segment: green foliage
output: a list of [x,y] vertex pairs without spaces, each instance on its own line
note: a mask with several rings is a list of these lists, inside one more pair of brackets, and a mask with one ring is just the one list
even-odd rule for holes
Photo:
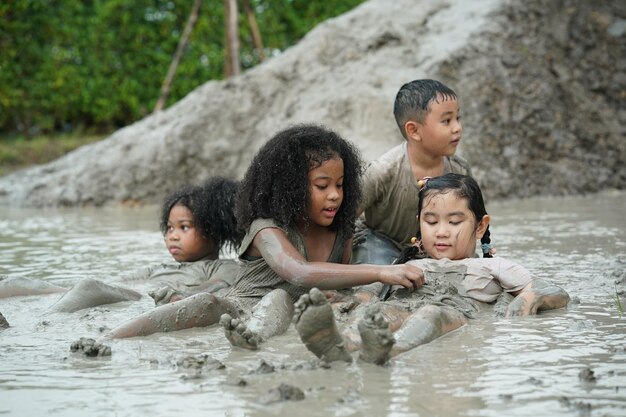
[[[0,4],[0,133],[18,132],[27,137],[35,134],[81,129],[94,129],[104,132],[132,123],[150,112],[158,97],[160,88],[185,25],[193,0],[90,0],[11,0]],[[192,37],[178,69],[167,104],[171,105],[208,79],[221,79],[224,71],[224,37],[223,0],[204,0]],[[267,55],[286,48],[296,42],[318,23],[351,9],[364,0],[329,0],[321,2],[298,0],[251,0],[262,36]],[[258,64],[258,57],[253,48],[246,18],[240,5],[241,60],[244,69]]]
[[90,135],[83,132],[78,132],[74,134],[63,134],[51,136],[39,136],[27,140],[27,139],[21,136],[6,136],[0,143],[0,176],[5,175],[13,171],[35,164],[43,164],[59,157],[83,145],[102,139],[103,135]]

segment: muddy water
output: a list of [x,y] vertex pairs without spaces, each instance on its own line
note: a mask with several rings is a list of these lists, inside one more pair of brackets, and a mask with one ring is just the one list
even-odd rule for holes
[[[153,307],[150,299],[99,307],[74,313],[50,314],[45,311],[59,296],[18,297],[0,300],[0,310],[13,327],[0,332],[0,415],[29,416],[135,416],[204,415],[249,416],[296,415],[300,417],[315,416],[626,416],[626,316],[621,316],[615,301],[614,281],[626,270],[626,193],[607,193],[593,196],[491,203],[487,205],[494,219],[492,232],[500,255],[520,261],[536,274],[563,286],[575,300],[566,310],[553,311],[530,318],[495,319],[486,311],[468,325],[432,343],[398,357],[388,369],[362,364],[337,364],[328,369],[311,367],[314,357],[304,349],[293,329],[269,342],[257,353],[232,350],[218,328],[199,329],[112,342],[113,355],[108,358],[86,358],[69,352],[69,344],[80,336],[97,337],[100,332]],[[157,230],[156,208],[59,210],[52,211],[0,208],[0,274],[38,278],[66,287],[86,276],[117,283],[121,273],[136,267],[170,260]],[[266,404],[265,393],[283,383],[302,389],[305,400]],[[224,369],[178,367],[179,358],[207,354],[225,364]],[[262,360],[275,368],[270,374],[258,372]],[[595,381],[578,376],[585,368],[594,372]],[[146,293],[150,285],[134,283],[132,287]]]

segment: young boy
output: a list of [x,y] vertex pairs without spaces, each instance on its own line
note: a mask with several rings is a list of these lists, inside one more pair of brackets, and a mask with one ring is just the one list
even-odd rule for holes
[[416,217],[419,187],[418,182],[421,178],[438,176],[449,172],[471,175],[468,163],[463,159],[454,155],[461,139],[462,129],[460,118],[460,108],[456,93],[437,80],[421,79],[404,84],[397,94],[394,105],[394,117],[406,142],[395,147],[370,164],[363,179],[363,198],[360,209],[364,212],[363,222],[357,225],[353,248],[352,263],[391,264],[404,247],[411,245],[410,239],[418,229]]

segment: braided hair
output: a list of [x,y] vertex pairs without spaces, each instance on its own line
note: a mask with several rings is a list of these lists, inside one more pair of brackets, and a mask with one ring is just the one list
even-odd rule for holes
[[[419,217],[425,201],[427,197],[437,194],[444,194],[448,192],[453,192],[460,198],[467,199],[469,208],[478,222],[487,214],[481,190],[476,181],[472,177],[454,173],[450,173],[437,177],[429,178],[422,183],[424,184],[420,190],[417,215]],[[395,263],[404,263],[412,259],[421,258],[426,257],[417,246],[410,246],[402,251]],[[481,248],[484,259],[493,257],[490,252],[491,242],[489,226],[488,225],[481,239]],[[418,226],[416,237],[418,241],[421,241],[421,233]]]
[[[417,213],[418,219],[421,214],[422,207],[427,197],[437,194],[444,194],[448,192],[454,192],[458,198],[467,199],[469,209],[474,215],[477,223],[487,214],[481,190],[475,179],[469,176],[455,173],[449,173],[441,176],[428,179],[419,192],[419,200]],[[486,230],[481,239],[481,246],[484,258],[488,258],[492,257],[489,250],[491,241],[490,236],[489,225]],[[418,227],[417,236],[418,240],[421,240],[421,234]]]

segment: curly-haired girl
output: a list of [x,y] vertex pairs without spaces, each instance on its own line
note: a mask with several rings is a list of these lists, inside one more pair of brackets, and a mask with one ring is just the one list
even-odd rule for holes
[[[413,289],[421,284],[422,275],[413,267],[401,266],[348,265],[351,253],[351,239],[361,194],[360,185],[361,162],[357,149],[334,132],[315,125],[297,125],[280,132],[263,146],[253,160],[242,182],[236,201],[236,213],[239,227],[247,231],[242,243],[240,259],[241,267],[236,283],[229,293],[249,306],[263,297],[267,299],[256,307],[246,327],[241,320],[224,315],[221,322],[231,343],[242,347],[255,348],[260,341],[287,328],[292,315],[292,303],[314,286],[326,290],[341,289],[378,282],[391,282]],[[283,315],[267,311],[268,306],[289,306],[279,311]]]
[[[158,290],[150,293],[157,305],[177,300],[198,292],[213,292],[229,286],[233,283],[238,271],[238,265],[234,259],[219,259],[221,248],[236,249],[242,240],[237,230],[234,212],[234,199],[238,185],[236,181],[220,177],[214,177],[197,186],[185,186],[168,196],[162,205],[160,219],[160,228],[163,233],[167,249],[176,262],[159,264],[132,272],[121,278],[125,281],[148,280],[156,286],[165,286]],[[51,288],[56,292],[66,292],[50,309],[56,312],[70,312],[99,305],[140,299],[141,294],[133,290],[110,284],[91,278],[84,278],[68,290],[61,287]],[[54,292],[31,280],[21,278],[0,281],[0,297],[16,295],[33,295]]]
[[[378,266],[349,264],[352,233],[360,197],[361,160],[356,149],[334,132],[315,125],[298,125],[279,132],[260,149],[250,165],[240,186],[235,208],[238,226],[246,233],[242,241],[239,259],[241,265],[236,281],[225,298],[202,294],[156,309],[141,318],[141,334],[148,334],[159,329],[166,320],[170,330],[213,324],[220,320],[231,343],[241,347],[255,349],[260,341],[287,330],[293,313],[293,302],[313,287],[328,290],[341,289],[378,282],[414,289],[423,283],[423,275],[418,268],[408,265]],[[133,336],[137,326],[119,328],[111,333],[113,337]],[[245,325],[241,313],[251,316]]]
[[167,197],[161,209],[160,226],[168,251],[179,264],[163,264],[144,271],[134,278],[159,279],[167,283],[167,276],[173,276],[172,285],[167,285],[150,293],[157,305],[175,301],[198,292],[213,292],[232,285],[237,274],[238,267],[233,259],[219,259],[220,252],[224,249],[236,250],[241,242],[241,236],[238,232],[234,212],[234,200],[238,185],[236,181],[220,177],[212,177],[199,186],[186,186]]

